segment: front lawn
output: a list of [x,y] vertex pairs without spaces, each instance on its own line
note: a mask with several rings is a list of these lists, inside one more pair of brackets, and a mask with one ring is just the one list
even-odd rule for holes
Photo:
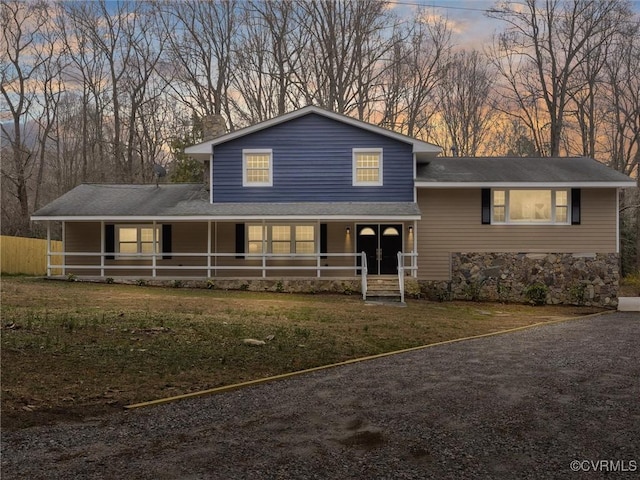
[[[358,296],[326,295],[302,295],[182,289],[40,280],[20,277],[4,277],[2,281],[2,427],[17,428],[102,414],[129,404],[186,393],[445,340],[454,339],[598,311],[587,307],[544,307],[456,302],[444,303],[410,300],[407,307],[365,305]],[[265,346],[251,346],[242,341],[249,338],[265,341]]]

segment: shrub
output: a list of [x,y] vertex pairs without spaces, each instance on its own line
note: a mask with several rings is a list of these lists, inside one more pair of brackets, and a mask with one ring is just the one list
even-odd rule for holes
[[465,296],[469,297],[470,300],[476,302],[481,300],[481,294],[482,288],[486,279],[477,280],[471,281],[464,286],[464,292]]
[[435,299],[440,302],[450,301],[451,299],[451,292],[447,289],[442,288],[435,290]]
[[584,305],[586,300],[586,295],[587,285],[584,283],[577,283],[572,285],[569,289],[569,296],[572,302],[578,305]]
[[496,286],[496,289],[499,301],[505,303],[503,302],[508,302],[511,296],[512,287],[508,284],[502,283],[498,280],[498,282]]
[[113,284],[114,282],[114,278],[110,277],[108,277],[105,279],[105,283],[109,284]]
[[535,283],[530,285],[524,290],[524,295],[530,303],[537,306],[546,304],[546,299],[549,292],[549,288],[544,284],[540,282]]
[[139,286],[145,286],[147,285],[147,281],[144,279],[137,279],[135,283]]

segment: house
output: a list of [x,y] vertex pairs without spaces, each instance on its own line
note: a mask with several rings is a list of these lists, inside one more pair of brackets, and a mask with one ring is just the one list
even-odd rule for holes
[[445,158],[439,147],[351,118],[310,106],[187,148],[186,153],[206,164],[206,184],[81,185],[34,213],[32,221],[62,222],[64,249],[62,275],[164,279],[200,279],[218,285],[269,288],[287,281],[290,288],[335,289],[337,284],[366,293],[376,278],[390,278],[404,289],[405,284],[432,297],[470,297],[475,289],[484,289],[487,298],[522,299],[527,286],[541,281],[550,288],[549,302],[615,303],[618,275],[618,189],[636,186],[632,179],[588,158]]

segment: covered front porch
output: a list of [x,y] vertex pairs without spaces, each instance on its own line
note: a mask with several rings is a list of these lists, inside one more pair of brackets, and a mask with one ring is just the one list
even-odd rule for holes
[[379,220],[366,219],[359,221],[346,219],[337,221],[298,219],[230,221],[226,220],[180,221],[174,219],[145,221],[62,221],[63,252],[48,251],[48,276],[111,277],[208,279],[215,278],[294,278],[304,277],[327,278],[355,278],[364,275],[397,275],[400,270],[403,276],[417,276],[415,221]]

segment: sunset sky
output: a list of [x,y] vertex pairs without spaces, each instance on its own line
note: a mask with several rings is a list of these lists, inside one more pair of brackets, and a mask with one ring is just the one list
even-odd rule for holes
[[[419,7],[425,7],[432,10],[433,14],[448,18],[456,34],[455,39],[459,46],[481,50],[483,45],[489,43],[495,31],[501,28],[501,22],[487,16],[486,11],[496,6],[499,2],[495,0],[389,0],[389,4],[401,15],[409,14]],[[630,2],[635,12],[640,13],[640,0],[634,0]],[[522,1],[513,3],[525,3]]]

